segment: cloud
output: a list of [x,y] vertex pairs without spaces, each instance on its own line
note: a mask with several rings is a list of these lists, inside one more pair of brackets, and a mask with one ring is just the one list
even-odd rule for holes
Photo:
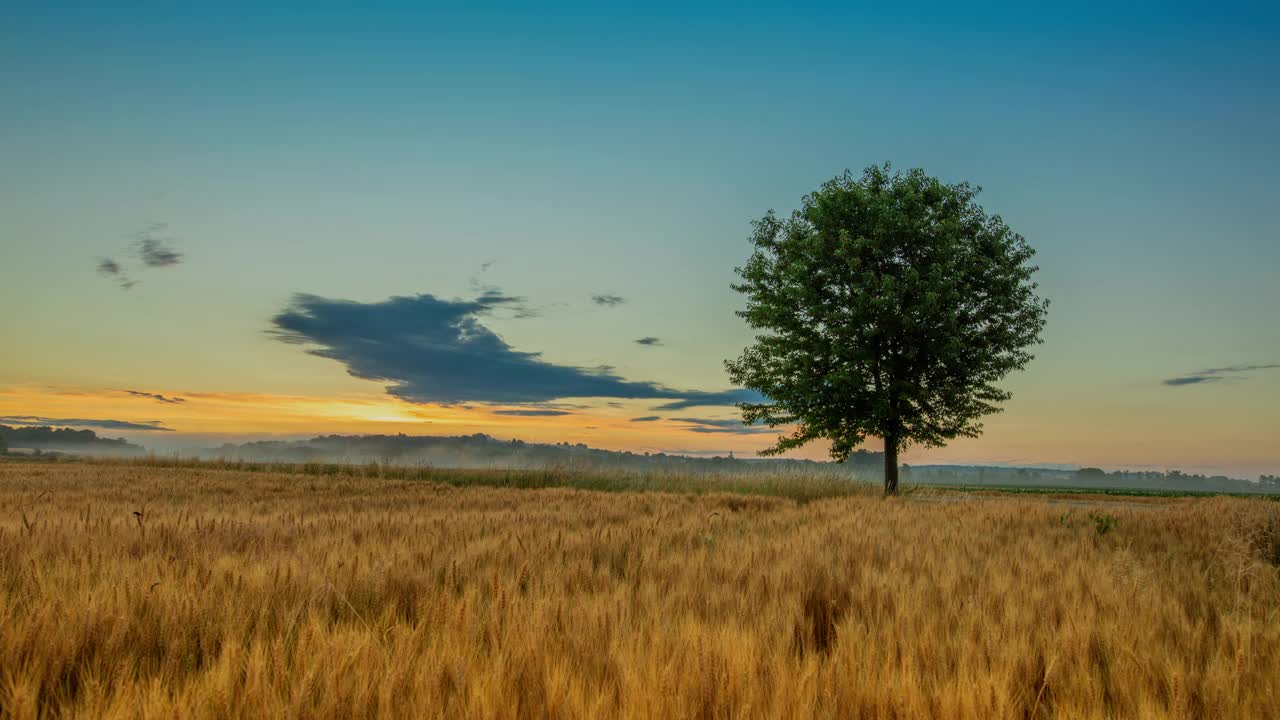
[[541,317],[542,313],[541,309],[528,304],[525,297],[508,295],[495,286],[480,286],[481,294],[477,300],[494,309],[506,309],[511,311],[511,317],[518,319]]
[[761,434],[776,434],[776,430],[768,427],[748,426],[736,419],[713,419],[680,417],[671,419],[676,422],[681,422],[691,424],[685,430],[697,433],[720,433],[750,435]]
[[488,298],[491,304],[503,306],[511,311],[511,318],[522,319],[541,317],[544,309],[528,304],[525,297],[506,295],[499,287],[481,281],[478,275],[484,273],[498,261],[490,260],[481,265],[479,273],[470,277],[469,282],[471,289],[483,298]]
[[182,254],[165,247],[160,240],[148,239],[140,242],[139,249],[139,256],[148,267],[165,267],[175,265],[181,262]]
[[645,416],[632,418],[631,417],[630,422],[651,422],[660,420],[662,418],[660,416],[653,415],[649,416]]
[[163,427],[159,421],[135,422],[105,419],[75,419],[53,418],[34,416],[9,416],[0,418],[0,424],[31,426],[64,426],[94,428],[116,430],[154,431],[173,432],[170,428]]
[[307,346],[309,354],[341,362],[353,377],[387,383],[387,393],[410,402],[450,404],[479,402],[510,404],[543,402],[565,398],[671,399],[677,407],[724,404],[740,398],[743,391],[718,392],[682,391],[653,382],[624,380],[606,366],[592,368],[558,364],[544,360],[540,353],[518,351],[480,322],[487,316],[523,300],[495,292],[487,292],[472,300],[444,300],[428,294],[365,303],[301,294],[272,319],[271,335],[284,342]]
[[1170,378],[1163,381],[1163,385],[1174,386],[1179,386],[1215,382],[1222,380],[1223,378],[1219,376],[1202,376],[1194,375],[1189,376]]
[[543,311],[539,308],[531,306],[519,306],[514,309],[512,317],[516,319],[520,319],[537,318],[543,316]]
[[614,294],[595,294],[591,296],[592,302],[599,306],[612,307],[622,304],[626,302],[625,298]]
[[163,403],[174,404],[185,403],[186,399],[179,397],[167,397],[161,394],[132,390],[124,390],[123,392],[136,397],[149,398]]
[[136,285],[137,281],[130,279],[124,271],[121,265],[112,258],[98,258],[97,265],[97,272],[101,275],[115,280],[121,288],[127,291]]
[[[133,254],[146,266],[158,268],[176,265],[182,261],[182,254],[168,246],[172,238],[160,235],[168,226],[164,223],[152,223],[132,235],[134,241],[131,246]],[[97,270],[99,274],[115,280],[121,288],[127,291],[137,285],[138,281],[131,279],[121,264],[112,258],[102,257],[97,260]]]
[[166,245],[173,239],[159,235],[169,226],[165,223],[153,223],[134,235],[137,240],[135,244],[137,254],[144,264],[150,267],[166,267],[178,264],[182,261],[182,255]]
[[637,344],[644,346],[659,346],[663,344],[661,340],[658,338],[650,336],[644,337],[633,341]]
[[1183,386],[1215,382],[1232,377],[1236,379],[1245,379],[1237,375],[1254,371],[1280,368],[1280,364],[1254,364],[1252,365],[1239,365],[1216,368],[1211,368],[1199,371],[1183,376],[1171,378],[1162,381],[1162,384],[1169,386]]
[[654,407],[655,410],[681,410],[695,407],[735,405],[739,403],[757,403],[764,402],[765,398],[760,394],[752,390],[739,389],[720,392],[690,392],[680,399]]
[[572,415],[573,413],[564,410],[546,409],[506,409],[493,411],[495,415],[514,416],[537,417],[546,417]]

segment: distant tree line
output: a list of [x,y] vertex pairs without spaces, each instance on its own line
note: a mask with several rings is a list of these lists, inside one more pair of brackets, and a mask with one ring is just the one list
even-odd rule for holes
[[1110,472],[1094,467],[1085,467],[1078,470],[973,466],[917,466],[908,471],[908,476],[913,482],[927,483],[1020,486],[1029,487],[1053,487],[1095,489],[1123,489],[1161,491],[1245,493],[1280,493],[1280,476],[1261,475],[1258,482],[1221,475],[1191,474],[1176,470],[1160,471],[1118,471]]
[[303,441],[269,441],[232,444],[201,452],[201,456],[240,460],[296,462],[380,462],[405,465],[428,465],[444,468],[466,467],[525,468],[560,467],[587,470],[627,470],[641,472],[817,472],[847,475],[879,467],[883,462],[882,453],[863,451],[852,454],[846,466],[807,460],[766,460],[735,458],[731,453],[724,456],[696,457],[675,454],[616,451],[593,448],[581,443],[531,443],[519,440],[501,440],[482,433],[461,436],[410,436],[406,435],[322,436]]
[[120,438],[115,439],[99,437],[93,430],[78,430],[45,426],[19,427],[0,425],[0,452],[6,452],[10,449],[25,448],[37,450],[51,450],[69,452],[105,452],[113,454],[144,454],[146,449]]

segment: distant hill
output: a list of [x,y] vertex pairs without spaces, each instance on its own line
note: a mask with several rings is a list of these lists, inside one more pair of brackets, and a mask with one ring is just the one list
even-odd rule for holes
[[865,451],[856,452],[846,465],[805,460],[736,459],[731,456],[706,458],[660,453],[638,453],[590,448],[584,444],[542,444],[513,440],[505,441],[483,434],[460,436],[367,435],[363,436],[327,435],[300,441],[271,441],[231,444],[199,452],[202,457],[259,461],[364,463],[377,462],[401,465],[427,465],[443,468],[485,468],[494,467],[518,469],[561,467],[568,469],[616,469],[647,472],[812,472],[865,475],[882,466],[883,454]]
[[66,428],[56,428],[48,426],[16,427],[0,425],[0,448],[7,447],[11,452],[25,449],[75,454],[126,456],[142,455],[146,453],[146,449],[122,439],[100,438],[92,430],[77,430]]
[[[443,468],[491,468],[536,469],[557,467],[574,470],[618,470],[640,472],[715,473],[821,473],[878,482],[883,465],[883,453],[859,450],[845,464],[806,460],[721,457],[694,457],[674,454],[621,452],[592,448],[584,444],[543,444],[512,440],[500,440],[485,434],[457,436],[412,436],[402,435],[327,435],[299,441],[269,441],[234,444],[198,451],[197,456],[212,459],[288,462],[379,463],[407,466],[422,465]],[[1116,489],[1185,492],[1280,493],[1280,478],[1261,483],[1250,480],[1183,473],[1176,470],[1156,472],[1105,472],[1096,468],[1032,468],[981,466],[903,465],[903,480],[920,484],[1046,488]]]

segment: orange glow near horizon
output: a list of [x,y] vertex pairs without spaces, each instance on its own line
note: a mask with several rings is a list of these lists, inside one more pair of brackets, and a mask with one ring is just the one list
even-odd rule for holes
[[[619,451],[701,455],[733,453],[741,457],[751,457],[774,442],[775,434],[744,434],[691,431],[690,424],[669,416],[653,422],[633,422],[631,418],[656,414],[652,401],[608,402],[598,400],[563,406],[565,414],[529,416],[502,414],[509,411],[528,412],[528,407],[414,404],[380,392],[338,395],[330,397],[258,393],[162,391],[162,396],[182,398],[183,402],[166,402],[130,394],[124,390],[42,385],[19,385],[0,389],[0,416],[118,420],[139,423],[158,422],[173,432],[94,429],[100,436],[127,438],[148,447],[176,447],[183,436],[201,436],[191,440],[191,447],[274,437],[306,437],[329,434],[467,435],[477,433],[538,443],[583,443],[591,447]],[[1054,432],[1048,423],[1028,421],[1029,412],[993,416],[982,439],[959,439],[940,449],[911,448],[900,459],[909,464],[1034,465],[1048,463],[1122,469],[1173,469],[1216,475],[1223,471],[1205,454],[1221,431],[1208,426],[1192,430],[1193,439],[1173,421],[1135,425],[1124,435],[1109,426],[1126,420],[1122,417],[1073,424],[1074,432]],[[1266,451],[1247,449],[1267,447],[1246,437],[1247,445],[1236,452],[1232,472],[1241,478],[1271,471]],[[675,414],[724,419],[737,417],[734,408],[704,408]],[[816,442],[786,457],[828,460],[825,445]],[[1135,451],[1164,461],[1159,464],[1135,463]],[[873,438],[864,447],[878,452],[879,442]],[[1170,448],[1170,438],[1186,439]]]
[[[94,430],[103,436],[125,435],[145,445],[148,437],[160,440],[175,434],[236,437],[347,434],[458,435],[480,433],[535,442],[557,443],[566,441],[611,450],[682,452],[693,454],[727,452],[749,455],[768,445],[774,436],[689,432],[687,424],[669,419],[643,423],[630,422],[633,416],[650,413],[641,403],[577,406],[561,415],[536,416],[502,415],[502,411],[529,409],[478,405],[417,405],[380,393],[333,397],[213,392],[161,392],[168,397],[183,398],[183,402],[170,403],[132,395],[122,390],[97,390],[41,386],[18,386],[0,390],[0,416],[32,416],[48,418],[107,419],[139,423],[159,422],[171,432]],[[733,417],[733,411],[720,410],[706,415]],[[807,453],[796,457],[822,458],[822,452]]]

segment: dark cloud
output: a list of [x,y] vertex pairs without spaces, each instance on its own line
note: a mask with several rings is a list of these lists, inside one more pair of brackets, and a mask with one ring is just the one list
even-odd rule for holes
[[510,317],[519,319],[540,317],[543,311],[527,303],[526,297],[509,295],[494,286],[486,286],[476,301],[493,310],[505,310],[511,313]]
[[148,267],[165,267],[175,265],[181,262],[182,255],[175,251],[164,246],[161,240],[147,239],[139,242],[139,256]]
[[[169,247],[173,238],[161,235],[169,227],[164,223],[154,223],[133,234],[134,241],[131,246],[131,251],[145,266],[158,268],[176,265],[182,261],[182,254]],[[112,258],[103,257],[97,260],[97,273],[116,281],[119,286],[126,291],[132,289],[139,282],[129,277],[122,265]]]
[[118,430],[155,431],[172,432],[170,428],[163,427],[160,421],[134,422],[106,419],[75,419],[53,418],[34,416],[8,416],[0,418],[0,424],[31,426],[62,426]]
[[626,302],[625,298],[614,294],[596,294],[591,297],[593,303],[600,306],[613,307],[622,304]]
[[174,404],[185,403],[186,399],[179,397],[167,397],[161,394],[132,390],[124,390],[123,392],[133,396],[152,399],[163,403]]
[[174,239],[160,235],[169,227],[166,223],[154,223],[133,235],[136,239],[135,245],[138,258],[149,267],[166,267],[179,264],[182,260],[182,255],[167,245]]
[[651,422],[660,420],[662,418],[659,416],[654,415],[650,416],[646,416],[631,418],[629,422]]
[[[480,300],[494,307],[500,307],[510,312],[510,317],[521,319],[541,317],[543,313],[542,309],[529,304],[524,297],[508,295],[502,291],[499,287],[481,282],[478,277],[472,276],[469,281],[472,290],[480,295]],[[491,261],[482,266],[482,272],[495,261]]]
[[733,455],[734,450],[712,450],[692,449],[670,448],[652,448],[652,451],[662,453],[673,456],[700,457],[713,457],[717,456],[722,457]]
[[688,392],[680,399],[654,407],[655,410],[681,410],[695,407],[735,405],[739,403],[755,403],[764,402],[764,397],[755,391],[739,389],[720,392]]
[[592,408],[593,405],[577,403],[551,402],[535,403],[527,406],[536,409],[574,410],[587,410]]
[[670,399],[676,407],[724,404],[742,399],[741,390],[718,393],[676,390],[653,382],[624,380],[606,366],[592,368],[557,364],[543,360],[540,353],[517,351],[480,322],[484,317],[523,300],[495,292],[487,292],[472,300],[444,300],[427,294],[368,303],[329,299],[312,295],[297,295],[285,310],[273,317],[271,334],[281,341],[306,346],[311,354],[341,362],[354,377],[388,383],[387,393],[410,402],[453,404],[469,402],[504,404],[537,403],[566,398]]
[[659,338],[650,336],[644,337],[633,341],[637,344],[644,346],[658,346],[663,344]]
[[1254,364],[1250,365],[1239,365],[1207,369],[1193,374],[1196,375],[1218,375],[1232,373],[1245,373],[1258,370],[1264,370],[1280,368],[1280,364]]
[[1163,381],[1163,384],[1169,386],[1179,386],[1215,382],[1222,380],[1223,378],[1219,376],[1194,376],[1189,376],[1170,378]]
[[686,423],[690,425],[682,429],[697,433],[718,434],[722,433],[747,435],[762,434],[776,434],[776,430],[768,427],[754,426],[748,426],[736,419],[714,419],[681,417],[672,419],[673,421]]
[[550,409],[506,409],[502,410],[495,410],[493,414],[508,416],[543,417],[573,415],[569,411]]
[[131,289],[138,283],[129,278],[119,263],[110,258],[99,258],[97,262],[97,272],[104,277],[115,280],[120,287],[127,291]]
[[1280,364],[1254,364],[1252,365],[1238,365],[1206,369],[1183,376],[1171,378],[1162,381],[1162,384],[1169,386],[1183,386],[1216,382],[1230,377],[1234,379],[1245,379],[1240,374],[1254,371],[1280,368]]
[[562,402],[539,402],[535,403],[521,404],[524,406],[516,409],[555,410],[584,410],[591,409],[592,406],[587,404]]

